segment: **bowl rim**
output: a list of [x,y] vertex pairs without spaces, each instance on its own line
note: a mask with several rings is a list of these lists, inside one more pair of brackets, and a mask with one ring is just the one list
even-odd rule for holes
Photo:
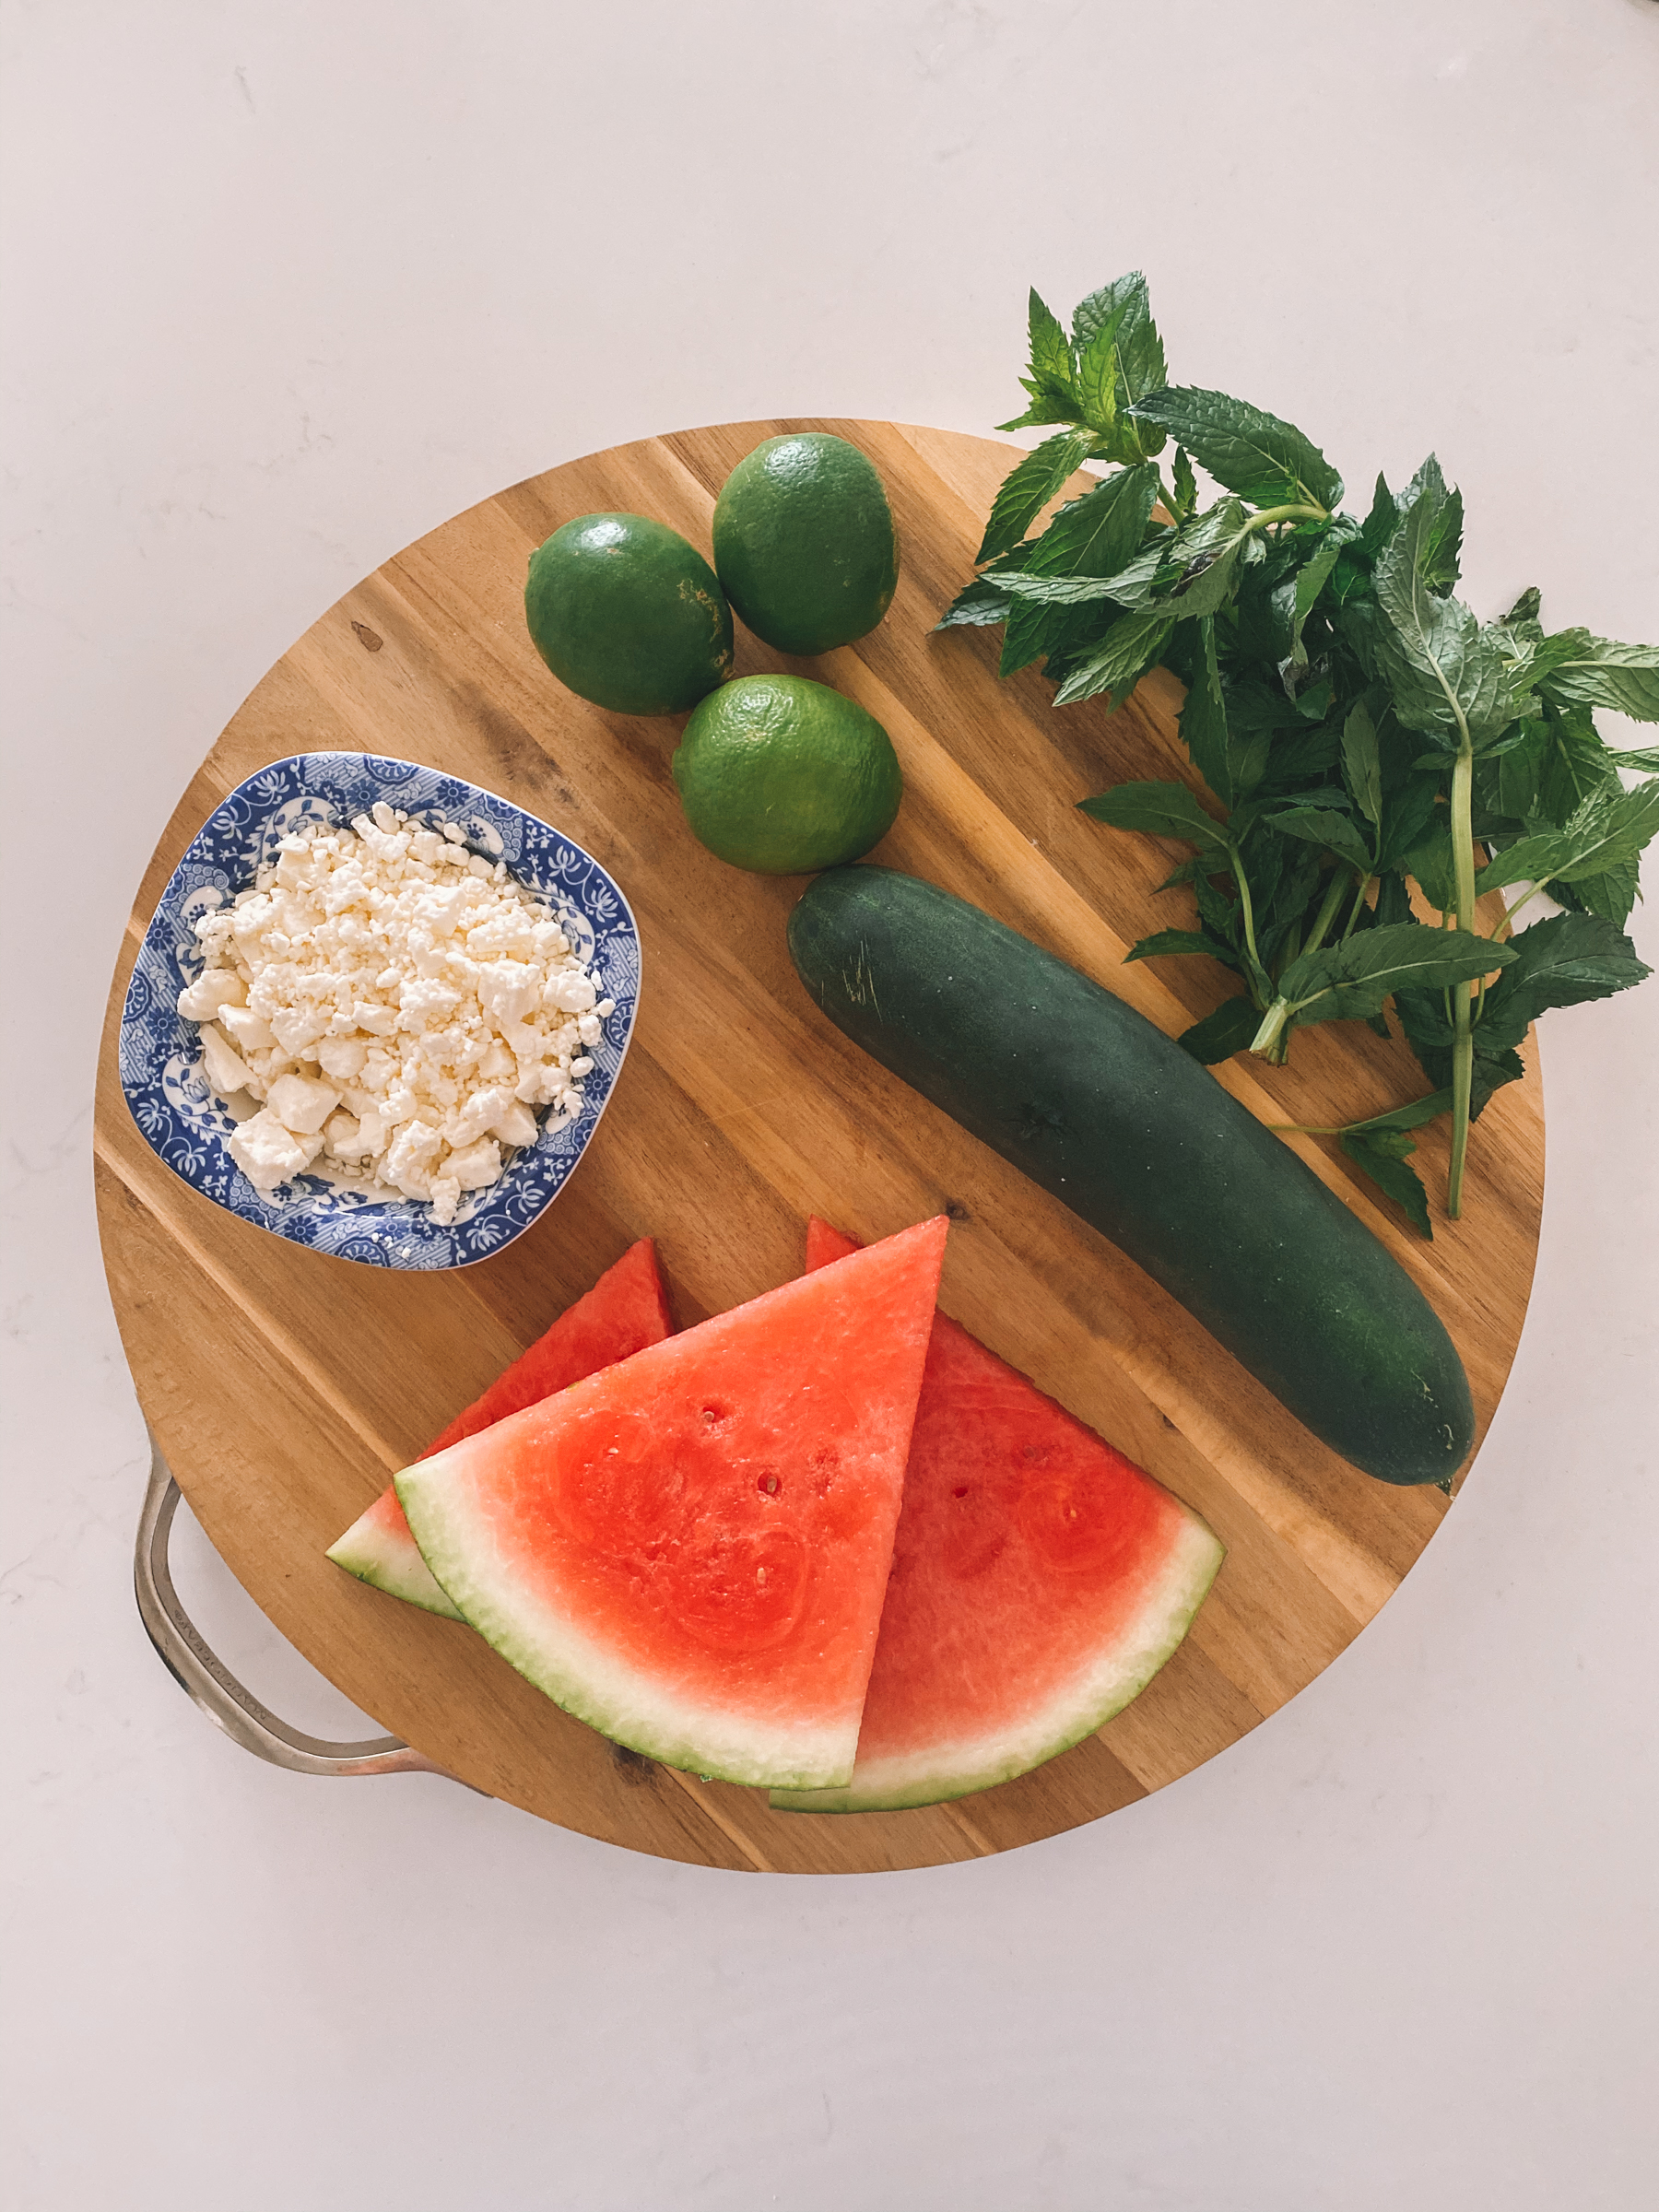
[[[321,1256],[397,1273],[447,1274],[491,1260],[532,1229],[562,1193],[587,1153],[618,1088],[634,1036],[644,980],[644,942],[631,901],[609,868],[574,837],[514,799],[454,771],[385,752],[335,747],[277,756],[256,765],[218,798],[192,833],[155,901],[143,930],[123,997],[121,1030],[124,1030],[142,957],[152,946],[155,932],[197,848],[219,813],[263,776],[288,769],[302,777],[304,764],[312,761],[351,762],[373,778],[382,766],[441,778],[512,813],[561,842],[599,876],[619,905],[621,927],[632,940],[637,974],[631,1009],[608,1084],[560,1177],[543,1192],[535,1208],[487,1249],[468,1253],[454,1251],[445,1259],[413,1261],[390,1249],[385,1256],[371,1258],[350,1252],[322,1252]],[[119,1050],[116,1070],[130,1117],[153,1153],[188,1188],[234,1218],[301,1251],[317,1252],[316,1246],[242,1210],[190,1175],[162,1151],[157,1137],[139,1117]],[[513,879],[540,898],[550,898],[510,868]],[[400,1199],[368,1203],[415,1206],[424,1202]],[[520,1158],[533,1156],[536,1147],[522,1147]],[[287,801],[278,801],[266,812],[265,819]]]

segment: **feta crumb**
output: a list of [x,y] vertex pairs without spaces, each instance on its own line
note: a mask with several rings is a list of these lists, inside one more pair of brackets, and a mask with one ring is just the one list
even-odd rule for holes
[[248,1088],[252,1079],[251,1072],[239,1054],[215,1024],[206,1023],[202,1030],[204,1071],[211,1088],[221,1096],[230,1096]]
[[301,1136],[316,1134],[339,1103],[339,1091],[333,1086],[295,1072],[278,1077],[269,1087],[266,1108],[291,1132]]
[[218,1023],[241,1052],[274,1047],[276,1041],[267,1023],[243,1005],[225,1003],[218,1007]]
[[322,1135],[297,1135],[288,1130],[266,1108],[237,1125],[228,1141],[231,1155],[258,1191],[268,1194],[306,1169],[324,1147]]
[[207,964],[180,994],[180,1012],[202,1026],[204,1072],[215,1091],[239,1100],[232,1154],[260,1189],[270,1192],[325,1154],[329,1179],[384,1197],[395,1191],[432,1204],[436,1219],[450,1221],[468,1191],[489,1187],[503,1172],[503,1151],[535,1143],[537,1107],[561,1124],[582,1107],[582,1082],[613,1006],[547,905],[509,877],[504,863],[470,851],[458,824],[428,827],[382,801],[346,829],[311,822],[284,837],[255,883],[195,924]]
[[326,1038],[320,1042],[318,1059],[324,1074],[342,1082],[350,1081],[363,1071],[369,1047],[364,1040],[348,1036]]
[[464,1149],[452,1151],[445,1164],[446,1172],[453,1176],[463,1190],[488,1187],[498,1181],[501,1172],[500,1148],[491,1137],[485,1136]]
[[178,1001],[178,1011],[183,1018],[199,1022],[212,1021],[222,1007],[230,1005],[241,1006],[246,999],[246,983],[234,970],[208,968],[182,992]]

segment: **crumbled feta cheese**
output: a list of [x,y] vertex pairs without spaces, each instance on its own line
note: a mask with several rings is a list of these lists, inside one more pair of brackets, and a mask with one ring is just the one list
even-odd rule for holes
[[224,1003],[218,1008],[218,1023],[241,1051],[272,1048],[277,1040],[266,1022],[243,1005]]
[[287,1128],[297,1135],[310,1135],[317,1133],[340,1102],[340,1094],[335,1087],[300,1073],[284,1074],[269,1085],[266,1106]]
[[384,1197],[394,1191],[430,1203],[440,1222],[451,1220],[466,1192],[489,1187],[503,1172],[503,1151],[536,1141],[535,1107],[551,1106],[557,1119],[578,1113],[604,1020],[615,1010],[547,906],[508,876],[504,863],[468,851],[458,825],[424,826],[382,801],[346,829],[311,822],[283,838],[255,883],[195,924],[207,966],[180,994],[179,1012],[202,1024],[204,1073],[222,1098],[245,1093],[230,1151],[258,1189],[270,1192],[325,1154],[330,1179]]
[[250,1070],[219,1030],[213,1023],[206,1023],[202,1030],[204,1069],[211,1088],[221,1096],[231,1096],[249,1088],[252,1078]]
[[306,1169],[324,1147],[322,1135],[298,1135],[288,1131],[267,1107],[236,1126],[229,1141],[230,1153],[257,1189],[267,1194]]
[[367,1042],[360,1038],[331,1037],[321,1041],[317,1057],[324,1074],[342,1082],[349,1081],[362,1073],[368,1053]]
[[401,1124],[385,1156],[385,1172],[406,1197],[420,1198],[430,1197],[430,1173],[444,1147],[441,1131],[418,1118]]
[[177,1011],[188,1019],[202,1022],[213,1020],[222,1007],[232,1005],[241,1006],[246,999],[246,984],[236,971],[208,968],[180,994]]
[[500,1145],[486,1135],[466,1148],[452,1151],[445,1164],[446,1172],[454,1177],[463,1190],[488,1187],[499,1180],[501,1171]]

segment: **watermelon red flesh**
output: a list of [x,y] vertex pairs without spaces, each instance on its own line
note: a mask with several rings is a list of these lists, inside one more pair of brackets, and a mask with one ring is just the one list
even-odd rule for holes
[[[422,1455],[427,1458],[569,1385],[675,1333],[652,1239],[636,1242],[465,1410],[445,1427]],[[458,1620],[462,1617],[421,1558],[394,1488],[391,1484],[326,1555],[365,1583],[426,1609]]]
[[889,1562],[947,1224],[925,1223],[649,1348],[402,1473],[396,1488],[427,1563],[471,1626],[561,1706],[611,1738],[671,1765],[741,1783],[810,1790],[849,1781]]
[[[1219,1567],[1223,1548],[1205,1524],[1165,1489],[942,1313],[933,1324],[891,1571],[851,1785],[830,1793],[774,1793],[780,1809],[854,1811],[926,1805],[1014,1778],[1089,1735],[1137,1694],[1179,1643]],[[807,1269],[824,1267],[856,1248],[852,1240],[815,1219],[808,1228]]]

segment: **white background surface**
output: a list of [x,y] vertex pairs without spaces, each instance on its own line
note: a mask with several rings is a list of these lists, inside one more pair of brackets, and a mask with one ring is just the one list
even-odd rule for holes
[[[218,1739],[148,1653],[129,1595],[143,1436],[102,1286],[89,1190],[89,1102],[100,1010],[131,892],[181,787],[248,688],[314,617],[406,541],[510,481],[609,442],[711,419],[825,412],[983,429],[1013,411],[1028,282],[1061,309],[1124,266],[1145,266],[1177,379],[1241,392],[1305,425],[1360,487],[1379,465],[1398,483],[1433,443],[1469,500],[1468,594],[1489,612],[1536,581],[1552,622],[1651,639],[1659,629],[1654,544],[1659,10],[1647,0],[777,0],[234,5],[14,0],[2,12],[6,75],[8,803],[6,1334],[14,1406],[6,1488],[8,2104],[0,2195],[9,2212],[421,2212],[442,2206],[992,2212],[1437,2212],[1650,2205],[1654,2149],[1654,1336],[1659,988],[1547,1019],[1549,1178],[1540,1275],[1511,1391],[1454,1515],[1382,1618],[1295,1704],[1190,1780],[1086,1830],[984,1864],[872,1878],[739,1877],[635,1859],[424,1777],[335,1785],[278,1775]],[[196,1537],[180,1576],[211,1636],[296,1721],[329,1730],[341,1701],[275,1640]]]

